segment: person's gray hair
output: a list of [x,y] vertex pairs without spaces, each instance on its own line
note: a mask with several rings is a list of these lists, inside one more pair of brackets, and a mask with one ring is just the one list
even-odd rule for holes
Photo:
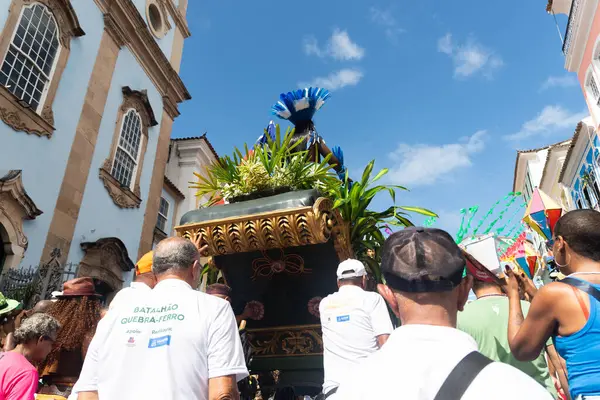
[[158,244],[154,250],[153,259],[152,270],[154,274],[159,275],[163,274],[170,270],[184,270],[192,267],[194,263],[198,258],[198,250],[192,242],[186,239],[180,238],[168,238],[158,243]]
[[47,314],[41,313],[37,313],[23,320],[19,328],[16,329],[14,333],[15,344],[18,345],[27,343],[32,340],[37,340],[41,337],[54,337],[60,329],[61,327],[60,323],[53,317]]

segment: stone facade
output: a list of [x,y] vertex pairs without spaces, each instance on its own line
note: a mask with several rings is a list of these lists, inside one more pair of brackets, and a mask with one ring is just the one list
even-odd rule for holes
[[[173,121],[179,115],[178,104],[191,98],[179,75],[184,39],[190,36],[186,18],[187,1],[181,0],[7,0],[0,7],[0,170],[0,234],[4,246],[0,259],[2,269],[72,263],[79,264],[79,274],[92,276],[114,291],[130,281],[133,264],[138,256],[151,248],[161,195]],[[28,77],[18,73],[26,68]],[[98,254],[111,255],[107,260]]]

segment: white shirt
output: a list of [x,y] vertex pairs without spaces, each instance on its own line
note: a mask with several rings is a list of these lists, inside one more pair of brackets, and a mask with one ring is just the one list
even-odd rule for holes
[[[235,318],[229,303],[222,299],[194,290],[185,282],[175,279],[168,279],[158,283],[153,290],[134,293],[131,304],[122,304],[110,311],[99,324],[87,356],[77,386],[79,391],[98,391],[99,399],[148,399],[173,400],[177,399],[204,400],[208,399],[208,379],[234,374],[239,381],[248,375]],[[141,379],[132,379],[132,373]]]
[[[467,354],[477,350],[477,345],[474,339],[467,334],[453,328],[427,325],[406,325],[396,329],[381,350],[374,354],[366,360],[350,375],[342,383],[337,393],[327,400],[362,400],[381,399],[432,400],[452,370]],[[463,395],[461,400],[518,400],[551,400],[552,396],[540,385],[524,373],[507,364],[492,362],[479,373]]]
[[115,296],[112,300],[109,306],[109,310],[111,310],[121,303],[125,302],[131,295],[137,291],[149,291],[152,289],[144,283],[140,282],[135,282],[131,282],[130,286],[122,289],[118,292],[117,292]]
[[393,329],[384,299],[377,293],[365,291],[357,286],[345,285],[340,287],[339,291],[328,296],[321,301],[319,307],[323,336],[324,351],[323,355],[324,363],[324,379],[323,392],[326,393],[338,386],[343,377],[363,359],[378,350],[377,336],[391,333]]

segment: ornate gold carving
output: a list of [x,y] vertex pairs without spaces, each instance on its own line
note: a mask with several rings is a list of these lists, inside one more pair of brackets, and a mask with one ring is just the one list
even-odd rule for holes
[[272,259],[264,250],[262,253],[263,257],[255,259],[252,263],[253,273],[252,280],[256,280],[256,278],[261,277],[270,278],[272,275],[282,273],[284,272],[291,275],[302,274],[310,274],[313,269],[305,268],[304,259],[300,256],[296,254],[289,254],[285,255],[283,250],[279,249],[281,254],[279,259]]
[[201,245],[207,244],[210,255],[221,255],[260,250],[291,247],[324,243],[328,241],[337,222],[336,211],[332,211],[332,201],[327,198],[319,198],[313,206],[279,210],[265,213],[190,224],[176,227],[177,234],[192,239],[193,241],[200,240]]
[[339,259],[342,261],[355,257],[351,244],[350,235],[350,230],[349,223],[343,220],[338,211],[335,215],[335,219],[336,221],[333,230],[334,246]]
[[298,356],[321,355],[323,351],[323,344],[320,325],[307,325],[303,326],[297,326],[270,328],[248,330],[248,336],[252,350],[253,357],[259,358],[283,356]]
[[[99,176],[108,192],[114,203],[121,208],[139,208],[141,203],[141,198],[134,193],[128,188],[124,187],[103,167],[99,169]],[[104,164],[106,166],[106,160]]]

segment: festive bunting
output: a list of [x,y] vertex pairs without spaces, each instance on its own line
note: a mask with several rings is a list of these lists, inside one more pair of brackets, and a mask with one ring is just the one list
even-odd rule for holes
[[527,207],[523,220],[527,225],[537,233],[548,240],[552,238],[552,234],[556,223],[562,214],[562,208],[547,195],[542,191],[536,188],[533,193],[530,201]]

